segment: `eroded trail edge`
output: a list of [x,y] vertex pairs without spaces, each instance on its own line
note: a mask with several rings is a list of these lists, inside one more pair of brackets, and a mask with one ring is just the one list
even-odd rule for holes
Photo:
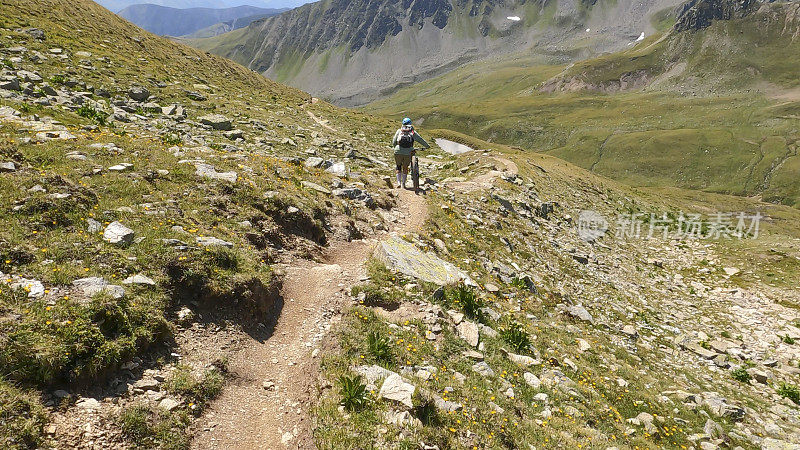
[[[199,422],[193,447],[200,449],[245,449],[314,448],[309,410],[313,405],[313,391],[318,372],[318,354],[332,325],[339,321],[339,312],[348,304],[350,288],[366,278],[365,263],[384,235],[356,241],[335,243],[326,252],[323,263],[302,260],[282,267],[285,273],[282,295],[284,302],[273,331],[267,339],[252,336],[231,359],[229,365],[233,380]],[[399,193],[398,206],[393,212],[399,218],[390,231],[402,233],[420,230],[427,216],[427,207],[424,197],[402,189]]]

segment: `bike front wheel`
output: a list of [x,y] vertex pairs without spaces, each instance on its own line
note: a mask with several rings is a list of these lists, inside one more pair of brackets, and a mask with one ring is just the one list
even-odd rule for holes
[[417,157],[413,156],[412,158],[411,173],[414,189],[418,190],[420,186],[419,162]]

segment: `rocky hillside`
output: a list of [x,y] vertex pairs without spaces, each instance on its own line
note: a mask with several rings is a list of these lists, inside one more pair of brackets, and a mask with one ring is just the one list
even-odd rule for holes
[[543,2],[532,0],[501,2],[490,0],[451,1],[447,0],[419,0],[402,3],[379,0],[346,1],[328,0],[307,5],[276,17],[253,23],[249,28],[204,41],[194,41],[192,45],[232,59],[271,78],[303,89],[342,104],[362,104],[395,89],[445,72],[465,63],[487,57],[519,52],[534,53],[543,59],[563,62],[601,52],[623,48],[642,33],[651,34],[654,30],[649,17],[661,10],[675,6],[679,1],[663,0],[602,2]]
[[140,27],[155,34],[169,36],[181,36],[193,34],[198,31],[222,23],[228,23],[228,32],[249,25],[252,21],[286,11],[286,9],[272,9],[243,6],[217,9],[213,8],[193,8],[179,9],[150,4],[138,4],[127,7],[120,11],[118,15]]
[[418,194],[387,186],[392,154],[386,143],[396,124],[361,113],[337,108],[224,60],[149,34],[87,0],[5,0],[11,7],[0,10],[0,216],[0,445],[4,448],[361,448],[510,448],[797,448],[800,431],[800,314],[796,282],[800,269],[800,212],[750,199],[675,190],[631,189],[550,156],[532,154],[446,131],[419,128],[426,137],[445,138],[473,149],[454,156],[437,147],[421,155],[423,186]]
[[[659,38],[655,37],[631,50],[594,59],[579,62],[545,84],[542,88],[545,92],[591,90],[608,92],[637,89],[653,85],[657,88],[676,87],[686,90],[713,90],[718,91],[759,87],[759,83],[766,82],[789,88],[796,86],[795,65],[781,62],[790,60],[800,47],[800,4],[796,2],[778,2],[774,3],[751,1],[700,0],[686,5],[671,30]],[[759,52],[751,51],[756,46]]]

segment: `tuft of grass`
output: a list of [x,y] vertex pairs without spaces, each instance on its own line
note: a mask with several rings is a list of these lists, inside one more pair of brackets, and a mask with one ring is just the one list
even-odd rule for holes
[[183,141],[181,137],[174,134],[166,134],[161,136],[161,142],[165,144],[166,145],[172,146],[179,145],[183,143]]
[[790,336],[789,335],[785,335],[781,337],[782,342],[783,342],[790,345],[794,345],[796,342],[796,340]]
[[446,297],[448,301],[460,309],[468,318],[482,322],[485,320],[485,314],[481,310],[485,305],[483,301],[478,296],[473,288],[465,285],[461,285],[448,289]]
[[351,377],[344,375],[339,377],[340,391],[340,405],[344,406],[349,411],[357,411],[365,407],[367,403],[366,386],[362,381],[362,377],[358,375]]
[[500,335],[503,340],[518,353],[526,353],[530,351],[531,341],[529,334],[522,325],[517,322],[513,322],[508,326],[500,330]]
[[107,114],[92,107],[88,105],[83,105],[76,110],[76,114],[82,117],[87,118],[95,122],[99,125],[103,126],[107,125]]
[[221,393],[224,384],[225,378],[223,371],[216,367],[210,368],[199,374],[192,370],[189,366],[181,365],[171,377],[166,384],[166,388],[168,392],[183,397],[195,413],[199,413],[203,409],[215,398]]
[[740,382],[745,383],[749,383],[752,377],[751,376],[744,367],[740,367],[731,371],[732,378]]
[[5,448],[41,448],[45,443],[43,428],[47,421],[47,415],[37,396],[12,385],[0,378],[0,443]]
[[383,365],[388,366],[393,363],[393,352],[391,346],[390,340],[377,331],[374,331],[367,335],[367,343],[368,351],[372,358]]
[[183,412],[170,412],[141,404],[137,404],[126,408],[122,411],[117,419],[124,436],[138,448],[181,450],[189,448],[189,436],[184,432],[189,423],[189,417]]
[[800,404],[800,389],[796,385],[790,384],[783,382],[779,388],[777,389],[777,393],[781,396],[788,399],[797,404]]

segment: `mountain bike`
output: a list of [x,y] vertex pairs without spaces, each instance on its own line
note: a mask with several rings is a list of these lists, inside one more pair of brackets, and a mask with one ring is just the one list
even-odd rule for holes
[[420,186],[419,177],[420,179],[419,166],[419,161],[416,155],[416,149],[412,155],[412,160],[411,164],[410,173],[415,191],[419,191]]

